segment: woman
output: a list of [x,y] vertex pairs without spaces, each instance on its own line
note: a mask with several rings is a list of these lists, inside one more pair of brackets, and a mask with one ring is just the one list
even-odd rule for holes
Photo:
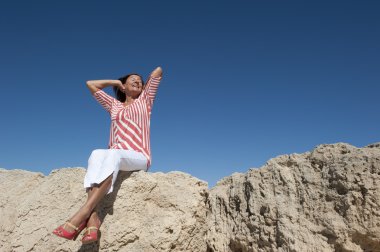
[[[86,227],[86,231],[82,239],[83,244],[94,242],[98,240],[98,231],[101,223],[95,209],[96,206],[105,195],[113,191],[113,186],[118,174],[119,170],[130,171],[142,170],[147,171],[151,163],[150,146],[150,116],[152,107],[162,75],[162,69],[158,66],[151,74],[145,86],[143,86],[143,81],[140,75],[136,74],[130,74],[123,77],[118,80],[99,80],[87,81],[87,86],[94,97],[109,113],[111,117],[111,122],[110,137],[108,149],[94,150],[91,155],[88,162],[88,168],[84,180],[84,186],[87,190],[88,195],[86,203],[64,224],[54,230],[53,233],[58,236],[63,238],[75,240],[81,231]],[[116,99],[105,93],[102,89],[112,86],[116,95]]]

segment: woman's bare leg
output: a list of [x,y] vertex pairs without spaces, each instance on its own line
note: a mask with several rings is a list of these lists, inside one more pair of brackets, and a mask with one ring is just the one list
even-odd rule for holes
[[[95,208],[100,201],[107,193],[112,184],[112,178],[112,174],[100,184],[99,187],[93,187],[89,190],[88,194],[88,198],[86,202],[72,217],[69,221],[69,222],[75,226],[79,226],[80,224],[91,216],[94,215],[93,217],[97,217],[96,213],[94,211]],[[68,231],[73,231],[72,227],[67,226],[64,228]]]
[[[100,220],[97,213],[98,204],[93,210],[91,213],[87,223],[87,227],[95,226],[95,227],[99,225]],[[95,190],[92,189],[95,187],[90,187],[88,191],[88,198],[90,198],[92,194],[93,194]]]

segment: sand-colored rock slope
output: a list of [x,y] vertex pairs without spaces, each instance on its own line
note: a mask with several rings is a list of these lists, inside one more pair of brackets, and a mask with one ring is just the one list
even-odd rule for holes
[[238,252],[253,251],[367,251],[380,252],[380,143],[361,148],[357,148],[348,144],[339,143],[330,145],[320,145],[310,152],[280,156],[272,159],[259,169],[250,169],[246,174],[236,173],[219,181],[215,187],[208,189],[207,183],[182,172],[158,173],[122,173],[119,177],[113,192],[102,201],[98,210],[103,221],[100,241],[94,244],[82,245],[79,237],[77,241],[69,241],[56,237],[51,233],[54,228],[62,223],[84,203],[86,195],[82,186],[85,168],[67,168],[56,170],[47,176],[22,170],[0,170],[0,251],[186,251],[234,251]]
[[208,205],[210,210],[207,241],[210,251],[346,251],[359,252],[380,251],[380,144],[376,144],[363,148],[356,148],[347,144],[337,144],[333,145],[320,145],[312,151],[302,154],[285,155],[272,159],[260,169],[252,169],[244,174],[235,174],[220,181],[210,192]]
[[0,251],[39,251],[43,252],[52,251],[206,251],[206,244],[204,238],[207,230],[206,223],[206,212],[205,195],[207,191],[207,184],[185,173],[173,172],[165,174],[161,173],[124,173],[118,178],[113,193],[106,197],[99,208],[99,214],[103,220],[100,243],[82,246],[79,237],[77,241],[68,241],[57,237],[51,233],[54,228],[63,223],[85,202],[86,196],[83,186],[83,179],[85,172],[84,168],[58,169],[45,177],[40,174],[17,170],[0,170],[0,189],[2,193],[0,197]]

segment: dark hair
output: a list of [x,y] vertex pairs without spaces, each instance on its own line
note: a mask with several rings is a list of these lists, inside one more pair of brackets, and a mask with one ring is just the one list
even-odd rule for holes
[[[121,102],[125,102],[126,98],[125,92],[124,94],[118,87],[114,86],[113,89],[114,92],[117,100],[119,100]],[[119,80],[123,83],[121,84],[125,84],[128,78],[132,75],[136,75],[140,77],[143,85],[144,87],[144,81],[141,75],[135,73],[131,73],[131,74],[126,75],[118,79]]]

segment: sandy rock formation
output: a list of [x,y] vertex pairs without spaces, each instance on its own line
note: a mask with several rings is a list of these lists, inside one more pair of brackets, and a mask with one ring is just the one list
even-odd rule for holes
[[83,178],[86,171],[82,168],[56,170],[46,177],[41,174],[17,170],[8,171],[0,168],[0,189],[2,193],[0,197],[0,251],[24,252],[29,251],[152,251],[206,251],[206,244],[204,240],[206,232],[206,211],[205,202],[208,184],[187,174],[179,172],[161,173],[122,173],[115,185],[114,192],[105,198],[101,205],[99,212],[100,216],[103,220],[101,240],[98,244],[88,245],[82,245],[79,238],[75,241],[68,241],[57,237],[51,233],[54,228],[62,223],[84,203],[86,193],[83,188]]
[[209,190],[206,183],[183,172],[157,173],[122,173],[115,185],[114,192],[103,200],[99,209],[100,216],[103,220],[101,240],[95,244],[82,246],[80,240],[70,241],[58,238],[51,233],[54,228],[61,224],[83,204],[86,195],[82,186],[85,170],[81,168],[58,169],[52,172],[49,176],[20,170],[0,170],[0,252],[13,251],[129,251],[133,252],[168,251],[215,252],[281,251],[309,251],[380,252],[380,143],[361,148],[339,143],[332,145],[320,145],[310,152],[302,154],[283,155],[270,160],[261,169],[251,169],[245,174],[236,173],[219,181],[215,187]]
[[311,152],[300,154],[285,155],[272,159],[260,169],[252,169],[244,174],[237,173],[220,181],[215,187],[210,190],[208,202],[210,212],[208,213],[209,227],[207,238],[208,251],[350,251],[354,252],[367,251],[380,251],[380,144],[374,144],[364,148],[356,148],[347,144],[336,144],[332,145],[320,145]]

